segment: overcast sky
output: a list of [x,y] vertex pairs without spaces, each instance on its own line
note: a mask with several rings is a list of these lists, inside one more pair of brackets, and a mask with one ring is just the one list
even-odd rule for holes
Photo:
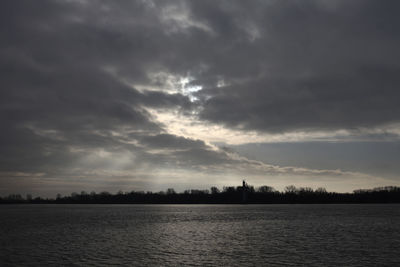
[[210,186],[239,185],[244,177],[251,185],[270,185],[281,191],[286,185],[324,187],[330,191],[348,192],[355,189],[389,185],[400,185],[400,30],[400,1],[335,1],[331,0],[301,1],[272,0],[268,1],[56,1],[5,1],[0,2],[0,195],[19,193],[53,197],[57,193],[68,194],[74,191],[160,190],[172,187],[179,191],[190,188],[206,188]]

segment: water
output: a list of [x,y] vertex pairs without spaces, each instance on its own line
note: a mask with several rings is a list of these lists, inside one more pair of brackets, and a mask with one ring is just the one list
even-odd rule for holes
[[367,205],[362,205],[4,205],[0,206],[0,266],[30,265],[41,266],[55,265],[98,266],[122,265],[137,266],[272,266],[400,266],[400,205]]

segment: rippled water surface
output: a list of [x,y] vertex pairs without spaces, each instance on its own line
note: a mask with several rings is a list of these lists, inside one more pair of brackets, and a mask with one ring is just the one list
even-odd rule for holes
[[400,266],[400,205],[1,205],[0,210],[0,266],[29,265],[43,266],[48,265],[92,265],[169,266],[185,265],[214,266],[280,266],[284,265],[299,266]]

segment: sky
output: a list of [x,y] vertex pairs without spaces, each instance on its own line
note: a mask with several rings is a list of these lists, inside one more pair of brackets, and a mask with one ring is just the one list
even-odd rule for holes
[[94,1],[78,0],[24,1],[4,0],[0,5],[0,195],[16,193],[54,197],[56,193],[67,194],[83,191],[157,191],[172,188],[176,190],[240,185],[242,179],[255,186],[268,185],[280,190],[289,185],[317,188],[324,187],[329,191],[348,192],[357,189],[400,184],[400,32],[399,1],[340,0],[198,1]]

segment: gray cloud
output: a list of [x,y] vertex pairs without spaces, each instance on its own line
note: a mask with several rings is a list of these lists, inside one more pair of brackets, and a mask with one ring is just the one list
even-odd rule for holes
[[[394,2],[378,3],[377,1],[347,2],[335,1],[335,8],[311,1],[294,2],[278,1],[265,6],[257,5],[258,12],[251,13],[246,18],[255,24],[260,36],[253,41],[246,41],[239,24],[228,27],[225,33],[236,32],[226,37],[227,42],[222,44],[224,50],[214,49],[215,64],[211,64],[211,71],[228,85],[217,88],[211,84],[197,94],[202,100],[203,110],[200,114],[200,118],[233,127],[271,132],[282,132],[296,130],[335,129],[347,129],[380,125],[399,121],[399,111],[397,103],[400,81],[398,77],[399,67],[398,60],[399,54],[396,48],[399,44],[398,31],[399,19],[393,11],[398,4]],[[221,26],[220,20],[227,21],[222,14],[216,22],[209,20],[218,30]],[[224,14],[232,19],[236,13]],[[231,36],[243,36],[232,41]],[[247,11],[237,11],[241,16]],[[239,19],[240,23],[247,19]]]

